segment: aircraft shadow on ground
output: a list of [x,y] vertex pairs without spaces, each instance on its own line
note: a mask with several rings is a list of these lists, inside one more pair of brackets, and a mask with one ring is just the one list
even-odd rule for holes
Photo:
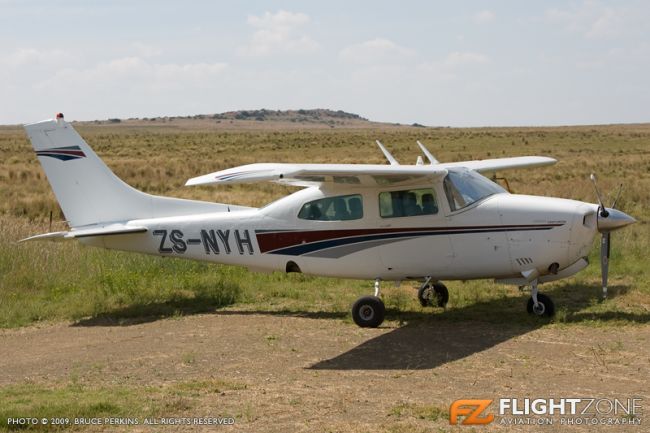
[[[310,369],[339,370],[430,369],[480,352],[512,338],[523,335],[549,323],[550,319],[534,317],[527,314],[524,309],[528,296],[520,298],[505,298],[476,303],[463,308],[451,309],[441,314],[427,315],[423,313],[404,313],[389,311],[388,316],[397,316],[408,324],[371,339],[344,353],[312,365]],[[584,308],[598,301],[599,287],[595,285],[582,285],[568,284],[543,292],[557,300],[569,302],[563,321],[571,323],[593,321],[608,321],[617,320],[638,323],[650,323],[650,314],[638,314],[612,311],[598,312],[582,312]],[[627,292],[628,286],[612,286],[610,290],[610,299]],[[520,303],[520,309],[514,308],[512,303]]]
[[[428,369],[480,352],[501,343],[539,328],[549,323],[549,319],[529,316],[524,309],[528,298],[527,294],[520,297],[504,297],[476,303],[460,308],[419,312],[388,309],[387,320],[397,320],[402,324],[393,330],[366,341],[346,352],[329,359],[321,361],[308,368],[315,369],[339,370]],[[273,311],[218,309],[213,305],[202,305],[194,301],[172,301],[144,306],[127,307],[76,322],[73,326],[127,326],[156,321],[170,317],[197,314],[234,315],[264,315],[307,318],[317,320],[340,320],[349,316],[348,312],[318,312],[287,310]],[[556,308],[564,309],[558,313],[563,315],[562,321],[570,323],[594,321],[620,321],[632,323],[650,323],[650,314],[611,311],[595,312],[583,311],[587,307],[599,301],[600,289],[598,285],[565,284],[543,291],[555,300]],[[610,286],[610,299],[627,293],[629,286]]]

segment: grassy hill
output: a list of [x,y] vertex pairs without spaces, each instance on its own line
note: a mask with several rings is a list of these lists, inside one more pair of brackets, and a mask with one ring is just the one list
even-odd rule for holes
[[360,115],[339,110],[320,109],[277,110],[259,109],[253,110],[242,110],[211,114],[201,114],[189,116],[172,116],[122,119],[116,118],[86,122],[77,122],[81,124],[108,125],[117,124],[131,126],[163,126],[180,129],[249,129],[307,129],[360,128],[367,128],[389,125],[370,121]]

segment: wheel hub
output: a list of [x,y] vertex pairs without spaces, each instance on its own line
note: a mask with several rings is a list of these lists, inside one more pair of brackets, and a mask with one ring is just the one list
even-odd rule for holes
[[544,304],[540,302],[537,302],[539,303],[533,305],[533,311],[535,314],[540,316],[543,315],[546,309]]
[[360,314],[363,319],[368,321],[372,319],[374,316],[374,310],[372,307],[368,306],[363,306],[360,310]]

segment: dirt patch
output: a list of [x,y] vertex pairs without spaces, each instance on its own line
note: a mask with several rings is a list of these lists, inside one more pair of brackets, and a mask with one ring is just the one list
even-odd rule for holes
[[[188,431],[389,431],[455,431],[446,419],[450,402],[462,398],[545,398],[576,397],[619,398],[640,397],[648,402],[650,366],[650,327],[645,325],[610,328],[582,326],[548,326],[532,330],[520,325],[473,322],[397,324],[389,321],[381,329],[360,329],[345,320],[320,316],[253,313],[233,310],[129,325],[95,324],[88,326],[60,324],[0,331],[0,342],[3,352],[0,374],[0,386],[30,382],[47,385],[71,380],[90,385],[165,386],[181,382],[212,383],[216,380],[233,385],[221,392],[199,393],[170,416],[208,416],[224,412],[236,417],[235,427],[186,427]],[[638,427],[562,427],[562,431],[644,431],[645,425]],[[492,424],[481,431],[553,431],[543,427],[506,427]],[[125,431],[153,431],[150,427],[136,426]]]

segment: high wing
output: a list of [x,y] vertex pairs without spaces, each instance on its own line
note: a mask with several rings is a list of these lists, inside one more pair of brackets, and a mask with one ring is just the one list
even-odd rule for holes
[[214,184],[231,184],[270,181],[278,183],[299,186],[309,186],[327,184],[353,186],[370,186],[417,182],[427,180],[432,180],[437,177],[446,175],[447,170],[443,167],[422,165],[418,166],[355,164],[294,164],[272,163],[258,163],[233,168],[189,179],[186,183],[187,186]]
[[534,156],[515,157],[445,163],[439,163],[421,142],[417,142],[429,161],[431,165],[400,165],[397,161],[379,141],[377,143],[391,165],[353,164],[304,164],[258,163],[236,167],[189,179],[185,186],[216,184],[232,184],[268,181],[297,186],[311,186],[324,184],[354,186],[375,186],[399,184],[423,183],[445,175],[448,168],[464,168],[484,173],[492,173],[506,169],[538,167],[555,164],[556,160],[550,157]]

